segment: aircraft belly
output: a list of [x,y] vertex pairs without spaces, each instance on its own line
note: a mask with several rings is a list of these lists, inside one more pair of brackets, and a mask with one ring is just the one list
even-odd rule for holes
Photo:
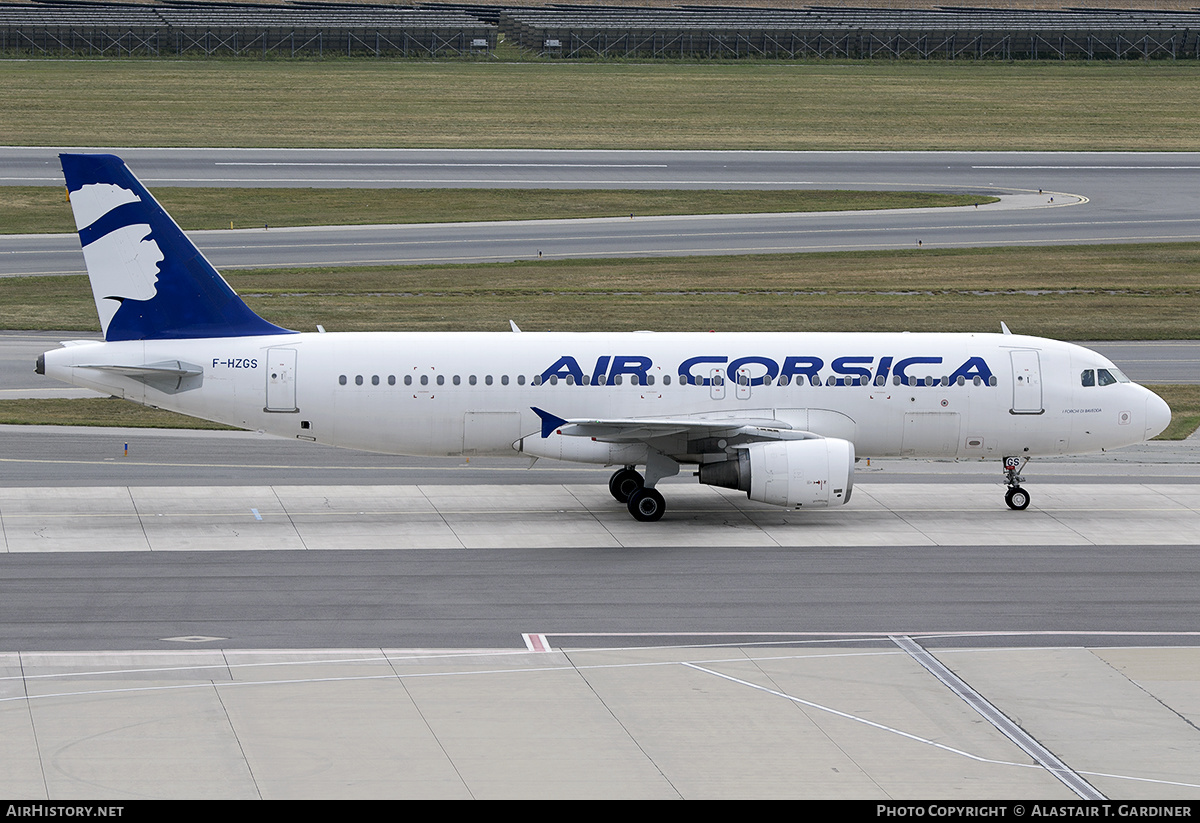
[[332,416],[333,444],[343,447],[397,454],[437,456],[461,455],[463,447],[463,415],[455,412],[445,392],[418,393],[381,389],[356,392],[351,396],[336,395]]
[[466,455],[492,455],[511,456],[515,453],[512,444],[521,437],[521,414],[515,411],[467,411],[463,417],[463,430],[462,453]]
[[961,421],[958,412],[927,411],[905,412],[904,418],[901,447],[901,456],[952,457],[957,454]]

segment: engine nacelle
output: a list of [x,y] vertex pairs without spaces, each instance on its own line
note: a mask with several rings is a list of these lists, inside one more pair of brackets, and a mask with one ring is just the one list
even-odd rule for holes
[[853,485],[854,446],[848,441],[835,438],[812,439],[754,443],[739,449],[736,456],[725,461],[700,465],[699,479],[703,483],[746,491],[749,499],[787,507],[825,507],[842,505],[849,501]]

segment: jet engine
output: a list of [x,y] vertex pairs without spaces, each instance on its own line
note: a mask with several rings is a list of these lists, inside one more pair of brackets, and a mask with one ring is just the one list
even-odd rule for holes
[[759,442],[740,447],[735,455],[724,461],[701,464],[699,478],[702,483],[745,491],[749,499],[791,508],[840,506],[849,501],[853,485],[854,446],[850,441],[833,438]]

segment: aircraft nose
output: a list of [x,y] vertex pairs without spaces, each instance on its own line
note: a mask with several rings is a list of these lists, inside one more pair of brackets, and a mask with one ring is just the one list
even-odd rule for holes
[[1145,439],[1149,440],[1164,431],[1171,422],[1171,411],[1167,403],[1161,397],[1149,391],[1146,400],[1146,430]]

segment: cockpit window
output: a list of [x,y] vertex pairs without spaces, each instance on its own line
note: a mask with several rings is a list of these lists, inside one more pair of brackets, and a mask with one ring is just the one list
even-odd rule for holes
[[1098,369],[1097,372],[1099,386],[1105,386],[1120,382],[1125,383],[1130,382],[1126,376],[1116,368],[1110,369]]
[[1081,377],[1081,385],[1084,387],[1091,387],[1095,385],[1095,372],[1091,369],[1082,370]]

